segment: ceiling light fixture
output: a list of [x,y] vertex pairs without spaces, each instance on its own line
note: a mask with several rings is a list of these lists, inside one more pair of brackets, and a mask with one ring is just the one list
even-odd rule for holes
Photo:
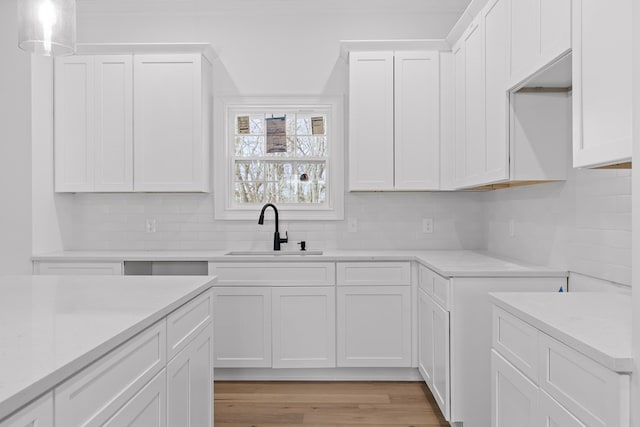
[[18,0],[19,47],[26,51],[47,56],[60,56],[73,54],[75,50],[76,36],[76,7],[75,0]]

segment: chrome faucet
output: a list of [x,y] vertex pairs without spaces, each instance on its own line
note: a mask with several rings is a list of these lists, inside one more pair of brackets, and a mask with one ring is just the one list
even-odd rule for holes
[[271,203],[266,203],[262,208],[258,222],[259,226],[264,224],[264,218],[265,210],[269,207],[273,208],[275,215],[275,226],[274,241],[273,250],[277,251],[281,250],[281,243],[288,243],[288,232],[285,232],[285,238],[280,238],[279,227],[279,218],[278,211],[275,205]]

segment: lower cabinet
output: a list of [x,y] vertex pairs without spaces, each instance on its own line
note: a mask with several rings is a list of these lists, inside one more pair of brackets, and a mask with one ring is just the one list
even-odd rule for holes
[[33,265],[33,274],[40,275],[123,275],[123,262],[49,262],[35,261]]
[[54,427],[53,391],[46,394],[33,402],[16,414],[5,420],[0,423],[0,427]]
[[418,292],[418,324],[419,344],[418,357],[419,369],[434,397],[445,419],[450,419],[450,340],[449,332],[450,328],[449,312],[444,309],[421,288]]
[[[168,426],[196,427],[205,426],[210,426],[213,418],[211,396],[213,384],[213,372],[211,365],[213,358],[213,338],[210,324],[199,334],[179,353],[167,364],[167,416]],[[157,424],[141,424],[145,425],[154,426]]]
[[335,367],[335,287],[277,287],[272,289],[272,329],[273,339],[272,344],[273,368],[316,368]]
[[[166,372],[164,368],[160,373],[147,384],[111,418],[105,424],[101,424],[105,427],[118,427],[122,426],[133,427],[167,427],[167,419],[165,416],[167,396]],[[182,424],[187,426],[190,424]]]
[[337,362],[339,367],[411,367],[411,307],[410,286],[337,286]]
[[216,340],[214,365],[218,368],[263,368],[272,366],[271,333],[271,287],[248,287],[234,286],[232,287],[214,287],[214,335]]
[[[564,427],[630,427],[629,413],[630,393],[629,375],[613,371],[532,326],[524,320],[494,306],[493,348],[491,352],[492,361],[491,368],[492,426],[499,427],[559,426]],[[530,332],[535,330],[535,337]]]
[[536,411],[538,404],[538,387],[496,352],[492,350],[492,363],[491,367],[493,404],[492,411],[493,427],[536,427]]

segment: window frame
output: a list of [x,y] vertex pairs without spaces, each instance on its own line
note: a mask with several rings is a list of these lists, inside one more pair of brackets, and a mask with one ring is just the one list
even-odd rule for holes
[[[261,206],[254,205],[240,206],[235,203],[233,190],[234,158],[233,140],[235,132],[234,115],[240,112],[294,112],[303,114],[319,112],[327,117],[326,138],[327,142],[326,175],[326,203],[321,205],[309,204],[276,204],[283,220],[344,220],[344,181],[345,177],[344,168],[345,147],[344,140],[344,99],[337,97],[290,97],[270,96],[268,97],[219,97],[214,100],[214,187],[215,218],[222,220],[256,220]],[[282,158],[283,162],[287,160],[286,156]]]

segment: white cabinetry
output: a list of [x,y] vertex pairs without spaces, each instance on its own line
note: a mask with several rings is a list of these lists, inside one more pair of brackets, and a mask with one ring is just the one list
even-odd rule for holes
[[105,427],[117,427],[121,426],[134,427],[167,427],[167,418],[165,415],[167,407],[167,390],[166,371],[163,369],[159,374],[147,384],[112,417],[106,423],[102,424]]
[[614,0],[606,2],[600,2],[596,0],[573,0],[573,46],[572,63],[573,87],[573,167],[597,167],[623,163],[631,161],[632,153],[632,65],[631,53],[632,33],[632,0]]
[[123,267],[122,262],[54,262],[34,261],[33,270],[33,274],[46,275],[123,275]]
[[433,190],[439,188],[440,159],[439,56],[438,51],[396,51],[362,52],[352,51],[349,55],[349,187],[351,191]]
[[210,71],[211,65],[198,54],[135,55],[134,60],[134,151],[135,187],[136,191],[173,191],[177,192],[192,191],[209,192],[209,174],[208,170],[210,138],[209,119],[211,108]]
[[53,392],[48,392],[48,393],[34,402],[29,404],[27,407],[21,410],[16,414],[1,422],[0,423],[0,427],[54,427],[53,402]]
[[517,85],[571,50],[571,0],[510,0],[510,43],[509,60],[510,88]]
[[212,325],[210,321],[201,332],[180,352],[167,364],[167,426],[183,426],[188,427],[209,426],[213,418],[211,396],[213,384],[213,370],[211,369],[213,357],[213,336],[211,332]]
[[494,306],[493,313],[492,388],[493,427],[555,425],[566,427],[594,426],[601,427],[610,426],[622,427],[629,426],[629,375],[612,371],[581,353],[558,341],[530,325],[523,320],[500,308]]
[[272,304],[273,368],[312,368],[335,367],[335,287],[274,287],[272,291]]
[[82,55],[56,59],[54,84],[55,136],[55,191],[60,192],[129,192],[133,191],[156,192],[209,192],[209,169],[211,94],[211,64],[202,53],[148,54],[131,53],[127,55]]
[[236,287],[214,287],[214,305],[215,329],[214,334],[216,338],[215,355],[215,368],[240,367],[272,367],[271,334],[271,287],[248,287],[238,286]]
[[55,64],[55,188],[59,192],[78,192],[133,191],[133,172],[132,168],[133,152],[132,108],[133,104],[132,81],[132,55],[106,55],[86,56],[80,55],[67,58],[57,58]]
[[[566,277],[444,277],[422,264],[419,268],[418,312],[418,368],[447,421],[466,425],[489,426],[491,421],[491,397],[487,392],[491,387],[491,339],[492,323],[491,306],[487,293],[502,290],[513,292],[530,291],[556,291],[561,286],[566,286]],[[519,355],[522,349],[527,345],[517,347]]]
[[[566,93],[509,93],[509,61],[520,61],[509,49],[509,30],[515,23],[509,13],[524,14],[520,9],[516,13],[509,7],[522,8],[530,5],[528,0],[514,6],[509,0],[491,0],[484,7],[453,47],[454,63],[454,113],[455,143],[454,184],[456,188],[468,188],[488,186],[495,188],[534,182],[566,179],[566,166],[565,161],[568,150],[557,147],[568,147],[570,138],[570,101]],[[522,42],[530,43],[528,33]],[[519,50],[516,56],[523,54],[522,58],[529,57]],[[534,61],[538,66],[542,59]],[[537,72],[537,67],[529,73]]]

